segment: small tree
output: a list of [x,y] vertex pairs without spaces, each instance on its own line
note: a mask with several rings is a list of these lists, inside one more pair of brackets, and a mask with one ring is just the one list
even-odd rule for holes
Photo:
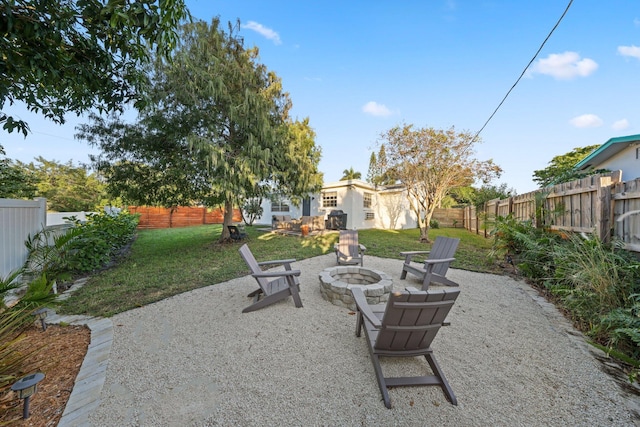
[[263,213],[262,202],[262,197],[257,197],[246,200],[243,206],[241,211],[245,222],[249,225],[253,225],[253,223],[256,219],[261,217]]
[[417,218],[421,233],[420,240],[429,242],[429,225],[434,211],[441,203],[444,197],[454,188],[470,185],[477,179],[487,182],[501,174],[501,168],[494,164],[492,160],[478,161],[474,157],[473,145],[480,141],[468,132],[456,132],[453,127],[447,130],[438,130],[431,128],[414,129],[412,125],[405,125],[401,127],[397,126],[385,132],[381,136],[387,155],[388,169],[405,187],[410,205]]

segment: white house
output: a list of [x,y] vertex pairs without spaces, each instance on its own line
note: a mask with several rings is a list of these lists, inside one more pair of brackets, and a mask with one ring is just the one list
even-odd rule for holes
[[583,171],[589,169],[607,169],[612,171],[621,170],[625,180],[631,180],[640,177],[640,134],[612,138],[599,147],[581,161],[574,166],[575,170]]
[[307,216],[323,215],[327,221],[337,210],[347,215],[345,229],[366,229],[370,228],[391,229],[414,228],[418,225],[415,216],[411,211],[408,204],[405,191],[402,186],[375,186],[363,181],[355,179],[331,183],[324,185],[319,194],[312,195],[303,201],[302,205],[297,207],[292,205],[288,200],[284,199],[277,201],[264,200],[262,204],[263,214],[257,222],[261,224],[271,224],[272,215],[290,215],[292,219]]

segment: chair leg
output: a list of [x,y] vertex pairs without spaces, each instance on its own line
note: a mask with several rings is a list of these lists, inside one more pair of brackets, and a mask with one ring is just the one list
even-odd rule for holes
[[296,307],[299,308],[303,307],[303,306],[299,293],[299,287],[295,282],[294,278],[288,275],[287,279],[291,293],[293,299]]
[[356,331],[355,334],[358,338],[359,337],[361,336],[361,332],[363,324],[363,317],[362,313],[358,310],[357,311]]
[[379,357],[371,352],[370,353],[376,374],[376,378],[384,401],[385,406],[389,409],[391,408],[390,398],[388,392],[387,386],[385,380],[382,370]]
[[407,274],[407,270],[404,269],[404,265],[403,268],[400,278],[401,279],[405,279]]
[[457,399],[452,389],[446,379],[443,372],[440,367],[435,358],[432,354],[426,354],[425,357],[432,370],[435,375],[440,381],[440,385],[444,393],[448,399],[453,405],[457,405]]

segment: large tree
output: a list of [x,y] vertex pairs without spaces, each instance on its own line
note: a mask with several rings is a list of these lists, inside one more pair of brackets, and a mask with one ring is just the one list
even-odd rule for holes
[[245,49],[236,27],[229,25],[228,32],[222,31],[218,20],[214,19],[210,25],[201,21],[185,25],[181,32],[180,43],[169,61],[159,58],[154,67],[149,106],[135,124],[124,124],[117,121],[105,122],[95,118],[92,124],[81,127],[80,137],[101,148],[103,154],[97,163],[109,181],[110,187],[118,186],[124,192],[127,186],[136,190],[127,192],[128,199],[171,207],[194,203],[223,204],[225,212],[222,241],[228,237],[227,225],[231,224],[234,207],[243,205],[246,199],[278,192],[298,199],[320,188],[323,179],[317,168],[321,152],[315,145],[315,135],[307,119],[300,121],[289,118],[291,102],[277,75],[258,62],[258,48]]
[[[17,164],[7,157],[0,159],[0,198],[33,199],[36,195],[37,188],[36,186],[38,182],[36,177],[23,167]],[[0,146],[0,155],[5,155],[4,151]]]
[[501,174],[501,168],[494,164],[492,160],[480,161],[474,158],[474,144],[479,143],[479,139],[469,132],[456,132],[453,127],[446,130],[439,130],[432,128],[415,129],[412,125],[395,126],[381,135],[382,142],[386,150],[388,168],[399,181],[404,185],[411,208],[417,217],[421,233],[421,241],[429,242],[429,224],[434,211],[441,203],[443,199],[452,189],[470,185],[477,179],[487,182]]
[[591,145],[589,146],[575,148],[566,154],[560,155],[553,157],[546,168],[539,170],[535,170],[533,174],[533,181],[537,183],[540,187],[545,187],[582,178],[596,173],[605,172],[604,170],[600,170],[578,171],[574,170],[574,166],[586,157],[592,152],[600,146],[598,145]]
[[162,54],[171,51],[177,40],[176,29],[179,23],[189,15],[183,0],[3,0],[0,15],[0,123],[7,132],[17,130],[27,135],[28,124],[5,111],[6,106],[22,100],[32,112],[40,113],[57,123],[64,123],[66,113],[71,112],[78,114],[94,109],[101,111],[121,110],[125,104],[132,102],[140,107],[144,102],[143,94],[148,79],[141,66],[150,60],[150,47]]
[[47,198],[47,208],[54,211],[65,212],[94,211],[104,199],[105,195],[104,184],[84,165],[74,166],[72,162],[60,163],[54,160],[47,160],[41,157],[37,157],[34,162],[27,163],[18,162],[16,164],[36,180],[36,196]]

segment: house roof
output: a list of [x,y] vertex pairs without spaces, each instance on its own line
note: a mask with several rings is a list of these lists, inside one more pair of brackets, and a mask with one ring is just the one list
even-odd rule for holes
[[574,170],[584,170],[600,164],[614,155],[627,148],[631,144],[636,143],[640,143],[640,134],[633,135],[611,138],[574,166]]

